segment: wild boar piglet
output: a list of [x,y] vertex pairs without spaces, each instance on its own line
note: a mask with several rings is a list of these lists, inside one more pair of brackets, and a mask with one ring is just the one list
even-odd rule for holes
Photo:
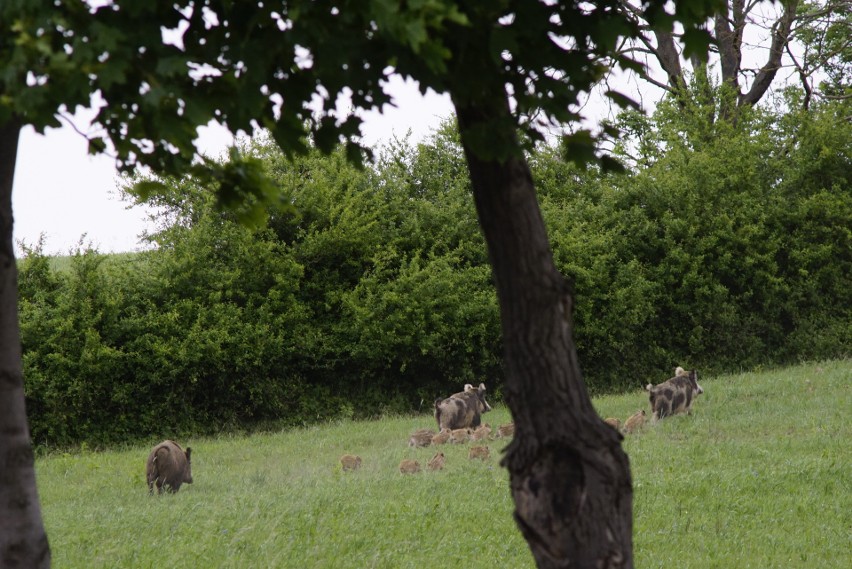
[[441,431],[432,437],[432,445],[440,445],[445,444],[449,441],[451,434],[451,429],[442,429]]
[[489,447],[485,446],[474,446],[469,449],[469,459],[477,459],[484,460],[489,458],[490,454]]
[[639,431],[645,423],[646,417],[646,413],[644,409],[642,409],[630,416],[625,422],[622,431],[625,434],[632,434]]
[[418,429],[411,434],[409,439],[408,446],[416,448],[429,446],[432,442],[432,437],[436,434],[434,430],[428,429]]
[[352,471],[356,470],[360,468],[362,464],[362,460],[360,456],[349,454],[343,454],[340,459],[340,463],[343,471]]
[[427,466],[430,470],[439,470],[443,469],[445,462],[445,456],[443,452],[437,452],[433,457],[428,463]]

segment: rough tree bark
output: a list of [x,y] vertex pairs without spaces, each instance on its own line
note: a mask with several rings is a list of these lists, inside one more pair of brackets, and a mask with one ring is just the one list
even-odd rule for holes
[[621,447],[621,436],[601,420],[594,409],[583,382],[572,337],[572,291],[555,266],[531,175],[511,127],[503,133],[517,151],[509,158],[497,161],[482,160],[472,148],[484,125],[500,123],[511,125],[507,100],[494,95],[495,107],[455,105],[461,136],[469,168],[479,220],[486,239],[500,306],[506,371],[506,399],[516,424],[515,436],[503,461],[510,473],[516,520],[540,568],[632,568],[632,488],[628,458]]
[[19,328],[17,306],[17,271],[13,244],[12,187],[20,124],[12,120],[0,126],[0,567],[5,569],[49,567],[51,562],[50,550],[42,519],[36,484],[33,452],[26,418]]

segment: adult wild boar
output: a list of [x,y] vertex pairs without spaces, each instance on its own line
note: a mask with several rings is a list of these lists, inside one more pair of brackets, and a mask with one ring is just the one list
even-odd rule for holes
[[148,457],[146,465],[146,476],[149,489],[149,495],[153,493],[155,483],[160,494],[165,490],[172,493],[177,492],[183,483],[189,484],[193,483],[191,468],[191,448],[189,447],[184,451],[178,443],[170,440],[165,440],[154,447]]
[[464,391],[443,399],[435,399],[435,415],[439,429],[454,429],[477,428],[481,423],[481,415],[492,409],[485,399],[486,384],[482,383],[476,388],[467,383]]
[[649,393],[649,399],[654,421],[682,412],[689,413],[695,397],[703,393],[703,389],[697,382],[698,373],[694,370],[687,372],[678,367],[675,377],[655,386],[651,384],[646,385],[646,389]]

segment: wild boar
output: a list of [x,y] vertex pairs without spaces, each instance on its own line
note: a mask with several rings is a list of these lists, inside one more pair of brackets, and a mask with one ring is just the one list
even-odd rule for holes
[[445,456],[443,452],[437,452],[433,457],[427,464],[427,468],[434,471],[443,469],[445,462]]
[[349,454],[344,454],[340,459],[340,463],[343,471],[353,471],[358,469],[361,467],[362,461],[361,457],[355,455]]
[[492,410],[485,398],[486,385],[482,383],[476,388],[469,384],[465,385],[465,391],[454,394],[447,398],[435,400],[435,416],[439,429],[449,428],[454,429],[466,428],[470,427],[475,428],[481,424],[481,415]]
[[638,431],[645,423],[646,417],[646,413],[644,409],[642,409],[630,416],[625,422],[622,431],[625,434],[632,434]]
[[183,483],[192,484],[193,480],[191,469],[191,448],[189,447],[184,451],[178,443],[170,440],[165,440],[154,447],[147,458],[146,467],[146,477],[149,490],[149,494],[153,494],[153,488],[156,483],[158,493],[162,494],[164,490],[171,493],[176,493]]
[[411,459],[405,459],[400,462],[399,469],[400,473],[405,474],[412,474],[420,472],[421,468],[419,462],[415,460]]
[[497,438],[511,437],[514,435],[515,427],[514,423],[510,423],[499,426],[496,435]]
[[476,459],[485,460],[489,458],[490,454],[489,447],[485,446],[474,446],[469,449],[469,459]]
[[451,434],[451,429],[442,429],[442,431],[432,437],[432,445],[438,445],[445,444],[449,441]]
[[647,384],[646,389],[649,393],[649,399],[654,421],[679,413],[690,413],[695,397],[705,391],[697,382],[698,374],[696,370],[688,371],[678,368],[676,372],[682,372],[662,383],[657,385]]
[[450,436],[449,441],[452,444],[459,444],[466,443],[470,438],[473,429],[466,428],[461,429],[455,429],[450,432]]
[[409,447],[428,447],[432,442],[432,437],[436,434],[434,430],[428,429],[418,429],[411,434],[408,444]]
[[620,430],[621,426],[621,422],[619,419],[615,418],[608,418],[603,421],[608,424],[617,430]]
[[489,425],[485,424],[478,427],[471,433],[470,437],[471,441],[478,441],[487,439],[491,433],[491,429]]

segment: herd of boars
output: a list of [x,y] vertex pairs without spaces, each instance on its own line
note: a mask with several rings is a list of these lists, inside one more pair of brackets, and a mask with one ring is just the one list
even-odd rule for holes
[[[482,423],[481,415],[492,410],[485,397],[486,387],[482,382],[477,388],[470,384],[465,385],[463,390],[448,397],[435,399],[434,413],[438,431],[428,428],[417,429],[409,436],[408,447],[418,448],[446,444],[462,444],[470,442],[478,442],[514,436],[514,423],[502,425],[495,431],[487,424]],[[489,446],[475,445],[469,448],[468,459],[486,461],[490,456]],[[399,466],[400,474],[414,474],[422,471],[419,461],[411,459],[403,459]],[[447,458],[443,452],[437,452],[427,464],[428,470],[441,470]]]
[[[477,388],[467,383],[462,391],[445,398],[437,398],[434,403],[434,413],[438,431],[426,428],[415,430],[409,437],[408,446],[416,448],[446,444],[461,444],[514,436],[514,423],[500,425],[494,432],[488,424],[482,424],[482,415],[492,410],[485,397],[486,388],[483,382]],[[178,491],[183,483],[193,483],[191,467],[191,447],[184,449],[175,441],[165,440],[151,450],[146,463],[146,479],[150,495],[156,485],[158,493]],[[704,392],[698,381],[697,370],[687,371],[677,366],[673,377],[657,385],[648,384],[645,388],[649,395],[652,420],[656,422],[666,417],[681,413],[689,414],[696,397]],[[647,421],[647,412],[641,409],[622,422],[615,418],[606,418],[605,422],[625,434],[637,433]],[[357,471],[362,466],[362,459],[356,455],[346,454],[339,459],[342,471]],[[422,471],[419,462],[412,459],[403,459],[399,466],[399,471],[404,474],[413,474]],[[470,446],[469,459],[487,460],[490,456],[489,446]],[[443,470],[446,458],[444,452],[437,452],[427,464],[429,470]]]
[[[514,424],[502,425],[493,436],[489,425],[481,423],[481,415],[492,410],[485,398],[486,387],[482,382],[477,388],[469,384],[465,385],[463,391],[435,401],[435,417],[439,430],[419,429],[412,434],[409,440],[409,447],[421,447],[451,443],[465,443],[469,441],[482,441],[489,438],[510,437],[514,431]],[[178,492],[183,483],[191,484],[193,480],[191,466],[192,449],[188,446],[185,450],[174,440],[165,440],[154,447],[150,452],[146,462],[146,478],[149,494],[153,494],[155,486],[158,494]],[[340,459],[340,467],[344,472],[359,470],[363,462],[360,456],[345,453]],[[404,474],[413,474],[421,471],[420,463],[415,460],[407,459],[400,462],[399,471]],[[469,453],[471,459],[487,460],[491,453],[487,446],[472,446]],[[426,464],[429,470],[443,470],[446,458],[444,452],[439,452]]]
[[[698,382],[698,372],[694,370],[688,371],[679,366],[674,371],[674,376],[658,385],[648,384],[644,387],[648,394],[651,412],[651,420],[655,422],[667,417],[682,413],[689,414],[696,397],[705,392]],[[645,424],[647,420],[647,413],[643,408],[627,418],[623,424],[618,418],[608,418],[604,421],[623,434],[632,434],[638,432]]]

